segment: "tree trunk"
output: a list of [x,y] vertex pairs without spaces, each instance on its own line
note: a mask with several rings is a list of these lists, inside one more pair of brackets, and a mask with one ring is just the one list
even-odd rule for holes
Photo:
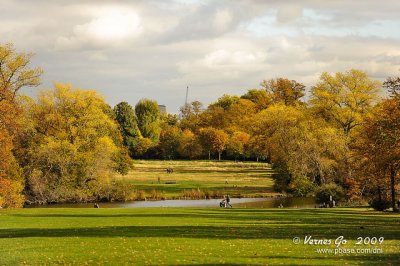
[[393,212],[397,212],[396,200],[395,185],[395,179],[397,172],[394,167],[393,165],[390,170],[390,176],[391,186],[390,184],[391,190],[391,194],[392,208]]
[[218,152],[219,162],[221,159],[221,152]]
[[211,160],[211,152],[209,150],[208,155],[208,159]]

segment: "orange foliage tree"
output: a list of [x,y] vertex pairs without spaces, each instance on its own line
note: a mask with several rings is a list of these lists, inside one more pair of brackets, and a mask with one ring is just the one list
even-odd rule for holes
[[20,124],[20,109],[17,103],[17,98],[19,90],[23,87],[30,86],[30,87],[39,85],[42,72],[41,68],[30,68],[29,64],[32,54],[26,53],[17,53],[12,44],[0,45],[0,206],[7,207],[18,207],[22,205],[23,201],[21,194],[23,187],[23,181],[20,172],[20,168],[14,156],[13,150],[14,148],[13,142],[15,137],[21,129]]

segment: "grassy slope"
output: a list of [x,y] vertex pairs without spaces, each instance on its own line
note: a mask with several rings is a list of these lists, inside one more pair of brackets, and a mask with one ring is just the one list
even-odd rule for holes
[[[239,264],[334,265],[343,264],[388,265],[400,265],[400,216],[358,209],[206,209],[148,208],[146,209],[36,209],[0,210],[0,265],[41,264],[69,264],[80,265],[100,263],[110,265],[137,264],[179,264],[183,265],[202,264]],[[384,236],[383,255],[347,255],[317,254],[315,250],[317,246],[296,245],[292,243],[293,236],[303,237],[310,234],[315,237],[333,239],[341,235],[352,241],[345,248],[352,248],[358,236]]]
[[[134,170],[128,175],[120,178],[126,179],[133,183],[138,190],[143,190],[148,193],[154,190],[161,191],[166,198],[175,198],[182,197],[184,190],[198,189],[211,192],[220,192],[223,194],[229,194],[233,196],[257,197],[264,196],[268,196],[276,194],[272,189],[273,181],[271,177],[271,169],[268,164],[251,162],[242,163],[228,162],[190,161],[153,161],[143,160],[134,162]],[[175,171],[171,174],[166,173],[166,168],[172,167]],[[176,180],[177,184],[164,184],[168,180]],[[159,176],[162,184],[156,184]]]

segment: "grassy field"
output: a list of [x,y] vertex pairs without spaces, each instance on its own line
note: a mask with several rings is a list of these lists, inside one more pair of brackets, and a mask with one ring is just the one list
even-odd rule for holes
[[[150,195],[155,191],[160,194],[166,199],[181,198],[189,197],[194,194],[199,190],[210,197],[219,198],[223,195],[229,194],[234,197],[262,197],[276,195],[272,188],[273,182],[271,175],[272,171],[269,165],[265,163],[247,162],[241,162],[237,163],[233,162],[197,161],[158,161],[138,160],[134,162],[134,170],[130,172],[127,176],[119,177],[128,181],[135,185],[136,189],[144,191],[146,195]],[[172,168],[174,173],[167,173],[165,168]],[[165,184],[170,181],[176,182],[176,184]],[[159,177],[160,183],[157,182]]]
[[[196,264],[209,265],[227,264],[232,265],[359,265],[400,265],[400,218],[399,214],[380,213],[363,209],[201,209],[169,208],[148,208],[146,209],[36,209],[0,210],[0,265],[122,265],[127,264],[146,265],[192,265]],[[304,237],[309,235],[321,239],[334,239],[343,235],[348,241],[342,248],[382,248],[382,254],[323,254],[316,252],[317,248],[334,248],[334,244],[326,245],[315,245],[293,244],[293,238],[298,237],[303,241]],[[356,237],[384,237],[383,244],[355,246]]]

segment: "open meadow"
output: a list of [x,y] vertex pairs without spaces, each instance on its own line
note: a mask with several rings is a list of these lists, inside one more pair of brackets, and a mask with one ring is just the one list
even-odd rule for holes
[[[273,190],[273,179],[271,178],[272,170],[270,165],[265,163],[250,162],[202,161],[168,161],[146,160],[134,160],[134,168],[128,175],[118,177],[132,183],[137,190],[142,191],[149,197],[154,197],[166,199],[185,198],[203,198],[206,196],[212,198],[219,198],[227,194],[233,197],[264,197],[278,195]],[[174,169],[172,173],[167,173],[166,168]]]
[[[238,265],[400,265],[400,218],[398,214],[384,213],[363,209],[198,209],[176,208],[146,208],[144,209],[30,209],[0,210],[0,265],[127,265],[218,265],[223,264]],[[348,242],[340,248],[371,250],[381,250],[381,254],[337,254],[323,253],[323,249],[335,250],[334,240],[341,236]],[[383,238],[381,244],[355,245],[358,237]],[[311,236],[315,239],[324,239],[331,240],[332,244],[308,245],[303,244],[305,236]],[[294,244],[294,237],[299,237],[300,244]]]

